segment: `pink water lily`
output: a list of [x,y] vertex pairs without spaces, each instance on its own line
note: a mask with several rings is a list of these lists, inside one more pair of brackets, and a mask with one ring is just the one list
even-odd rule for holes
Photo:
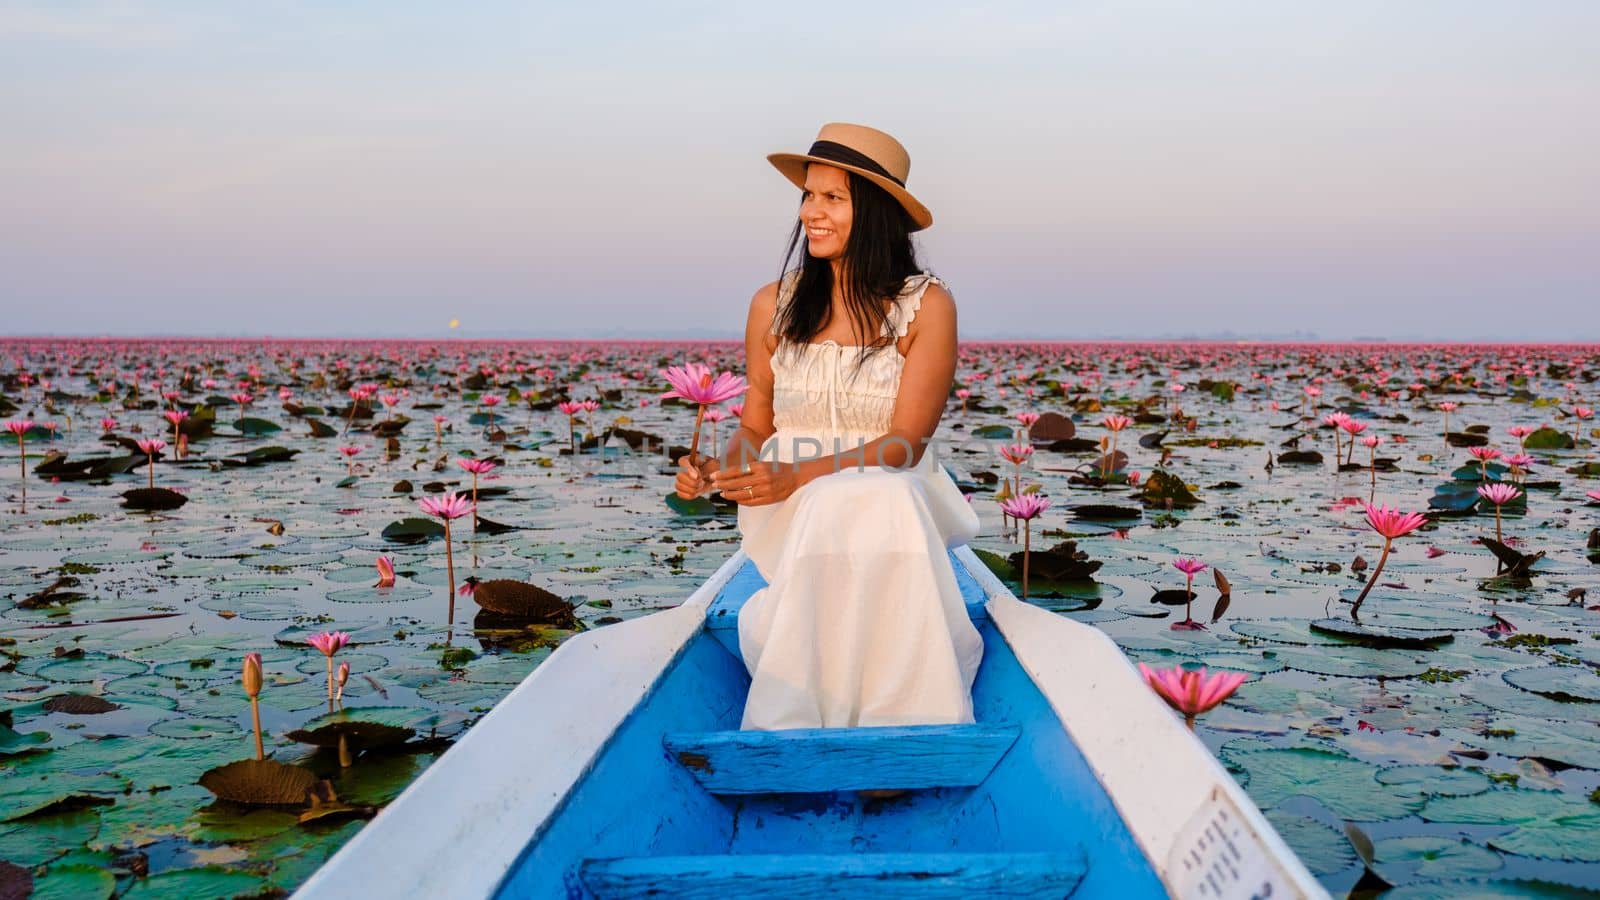
[[1028,411],[1016,413],[1016,417],[1025,432],[1029,431],[1032,427],[1041,417],[1039,413]]
[[363,447],[358,445],[351,445],[338,447],[338,452],[346,458],[347,464],[347,475],[354,475],[354,457],[362,452]]
[[1519,440],[1519,446],[1525,450],[1525,446],[1526,438],[1536,431],[1534,427],[1523,425],[1515,425],[1507,428],[1507,433]]
[[1502,453],[1498,449],[1490,447],[1473,447],[1469,449],[1469,454],[1475,457],[1480,463],[1481,480],[1486,482],[1490,479],[1487,470],[1487,462],[1501,457]]
[[375,562],[379,577],[374,587],[385,588],[393,587],[396,582],[396,575],[391,559],[386,556],[379,556]]
[[748,384],[744,378],[725,371],[713,375],[710,368],[700,363],[689,363],[684,366],[659,370],[659,374],[668,381],[671,389],[661,395],[663,399],[680,398],[699,405],[690,448],[689,459],[691,465],[699,466],[698,449],[701,426],[707,407],[736,397],[748,391]]
[[1129,417],[1119,414],[1110,414],[1103,419],[1101,424],[1111,433],[1110,451],[1102,456],[1101,473],[1102,482],[1109,480],[1111,471],[1115,464],[1118,440],[1121,432],[1133,424],[1133,420]]
[[1406,513],[1394,508],[1364,504],[1364,515],[1368,526],[1385,538],[1383,550],[1370,578],[1363,588],[1352,606],[1352,616],[1357,615],[1360,607],[1377,581],[1391,551],[1393,541],[1420,528],[1427,520],[1423,514],[1414,512]]
[[1193,730],[1195,718],[1220,704],[1235,692],[1248,676],[1239,672],[1209,672],[1203,667],[1196,670],[1188,670],[1178,666],[1166,669],[1154,669],[1141,662],[1138,667],[1147,684],[1171,707],[1184,715],[1186,725]]
[[7,430],[16,435],[19,453],[21,492],[21,503],[22,511],[26,513],[26,471],[25,438],[26,433],[34,427],[34,422],[30,420],[8,420],[5,424]]
[[1191,611],[1192,607],[1193,593],[1192,584],[1194,575],[1207,568],[1207,564],[1195,558],[1179,557],[1173,561],[1173,566],[1186,575],[1186,612],[1185,619],[1170,626],[1170,630],[1205,630],[1204,625],[1193,620]]
[[576,457],[578,450],[575,435],[575,416],[585,409],[583,403],[576,401],[563,401],[558,404],[558,409],[569,418],[569,439],[571,454]]
[[477,531],[479,519],[477,514],[478,492],[478,480],[480,475],[485,475],[497,467],[496,463],[490,460],[483,460],[472,458],[465,458],[457,460],[458,466],[473,475],[471,498],[473,505],[473,530]]
[[166,441],[159,439],[140,439],[136,443],[139,449],[148,456],[149,478],[148,487],[153,490],[154,484],[153,476],[154,470],[154,459],[156,454],[167,446]]
[[1028,596],[1029,566],[1031,543],[1031,520],[1038,516],[1051,506],[1051,500],[1043,495],[1035,493],[1015,496],[1002,501],[1001,506],[1004,513],[1023,522],[1024,538],[1022,588],[1022,598],[1025,602]]
[[307,638],[307,643],[323,653],[327,660],[327,696],[331,703],[334,697],[334,677],[333,658],[335,654],[347,644],[350,638],[350,634],[339,631],[330,631],[312,635]]
[[[476,505],[463,496],[450,491],[437,497],[424,497],[418,501],[420,508],[428,514],[441,519],[443,523],[445,544],[447,553],[448,603],[448,625],[453,630],[453,617],[455,601],[455,585],[451,528],[451,520],[476,512]],[[447,645],[454,634],[447,634]]]
[[1494,504],[1496,525],[1496,540],[1503,543],[1501,510],[1503,505],[1516,499],[1523,494],[1522,490],[1515,486],[1504,482],[1496,482],[1480,486],[1476,490],[1477,494]]
[[960,412],[966,412],[967,402],[971,395],[971,390],[966,388],[960,388],[955,391],[955,395],[961,402]]
[[1600,490],[1591,490],[1586,492],[1586,496],[1592,501],[1600,503]]

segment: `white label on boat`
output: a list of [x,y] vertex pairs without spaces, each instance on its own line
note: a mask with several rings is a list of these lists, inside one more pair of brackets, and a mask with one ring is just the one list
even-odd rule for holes
[[1213,788],[1212,794],[1183,827],[1168,859],[1168,880],[1175,897],[1211,900],[1266,900],[1271,897],[1286,900],[1299,895],[1234,803],[1220,788]]

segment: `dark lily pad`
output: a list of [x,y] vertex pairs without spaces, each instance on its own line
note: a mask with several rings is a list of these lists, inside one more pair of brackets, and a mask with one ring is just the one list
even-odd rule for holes
[[247,805],[280,806],[298,806],[305,803],[307,795],[316,784],[317,778],[310,770],[269,759],[260,760],[252,759],[239,760],[207,771],[201,775],[198,783],[220,798]]
[[1377,647],[1430,648],[1453,640],[1454,636],[1450,631],[1429,631],[1364,624],[1346,619],[1325,618],[1313,621],[1309,625],[1311,630],[1341,637]]
[[132,510],[151,511],[165,511],[179,508],[189,502],[189,498],[185,495],[167,488],[156,487],[131,489],[122,493],[125,507]]
[[390,524],[380,532],[385,540],[402,544],[419,544],[436,539],[442,539],[444,535],[444,526],[432,518],[409,517]]
[[565,628],[575,628],[577,624],[573,614],[574,606],[556,594],[532,584],[508,579],[477,582],[471,598],[486,611],[513,620],[554,625]]
[[68,693],[54,696],[45,701],[43,707],[47,712],[75,715],[91,715],[104,713],[121,708],[118,704],[110,702],[98,696],[75,693]]
[[290,732],[286,735],[292,740],[324,747],[337,747],[342,736],[352,753],[365,749],[387,747],[403,743],[415,733],[414,724],[429,711],[405,707],[360,707],[326,714],[309,721],[305,727]]

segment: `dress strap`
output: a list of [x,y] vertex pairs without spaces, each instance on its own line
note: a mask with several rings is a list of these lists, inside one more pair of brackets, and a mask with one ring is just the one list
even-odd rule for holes
[[939,284],[944,287],[944,282],[932,274],[923,273],[908,277],[905,287],[896,299],[895,307],[885,325],[886,332],[891,328],[897,339],[905,336],[920,307],[923,296],[930,284]]

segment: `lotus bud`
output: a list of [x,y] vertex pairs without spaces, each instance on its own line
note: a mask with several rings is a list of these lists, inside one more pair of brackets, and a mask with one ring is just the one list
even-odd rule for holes
[[337,671],[337,689],[336,699],[342,699],[342,690],[348,679],[350,671],[350,667],[348,662],[341,662]]
[[259,696],[263,683],[262,658],[259,653],[252,652],[245,655],[243,662],[242,679],[245,691],[249,697],[253,699]]

